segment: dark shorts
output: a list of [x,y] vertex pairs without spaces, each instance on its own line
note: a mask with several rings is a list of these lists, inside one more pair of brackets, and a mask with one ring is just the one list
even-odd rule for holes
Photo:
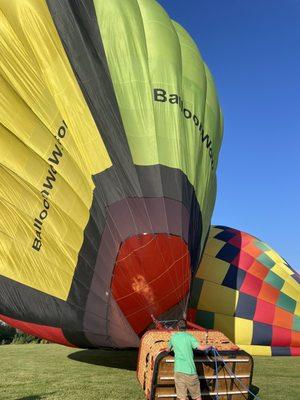
[[199,383],[198,375],[191,375],[179,372],[175,372],[174,376],[176,389],[177,398],[182,399],[186,399],[188,391],[192,399],[195,399],[200,397],[201,396],[200,387],[200,381]]

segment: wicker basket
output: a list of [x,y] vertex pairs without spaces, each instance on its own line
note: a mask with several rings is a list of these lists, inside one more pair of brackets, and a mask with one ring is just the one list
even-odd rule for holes
[[[172,334],[177,331],[171,330],[151,330],[144,335],[141,340],[139,352],[137,372],[137,377],[148,399],[156,399],[154,386],[165,387],[158,383],[159,378],[158,376],[160,370],[162,372],[163,358],[168,358],[167,362],[172,363],[173,356],[165,353],[165,349],[168,347],[168,343]],[[238,347],[231,342],[224,334],[218,331],[207,331],[187,330],[187,332],[193,335],[198,340],[201,345],[213,346],[226,357],[237,357],[239,353],[240,355],[245,358],[245,352],[240,352]],[[167,389],[174,394],[174,382],[173,385],[173,389],[171,383],[165,378],[166,382],[165,390]],[[208,367],[206,364],[203,370],[209,375],[212,370],[212,366]],[[249,355],[249,365],[245,368],[252,371],[252,359]],[[169,370],[169,374],[173,375],[173,364],[172,366],[168,366]],[[249,378],[246,382],[249,386],[251,378]],[[174,398],[173,394],[168,398]]]

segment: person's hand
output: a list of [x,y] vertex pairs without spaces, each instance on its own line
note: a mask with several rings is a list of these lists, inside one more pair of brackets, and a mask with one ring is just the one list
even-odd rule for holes
[[198,349],[207,353],[213,349],[213,348],[212,346],[202,345],[204,346],[199,346],[199,347]]
[[204,345],[200,346],[197,348],[201,351],[205,351],[206,350],[208,346]]

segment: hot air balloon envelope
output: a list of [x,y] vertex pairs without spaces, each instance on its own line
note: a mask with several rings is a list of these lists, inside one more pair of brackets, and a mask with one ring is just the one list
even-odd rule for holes
[[0,31],[0,318],[25,331],[59,343],[83,347],[113,346],[121,347],[138,345],[139,338],[152,322],[152,317],[182,316],[190,287],[190,280],[198,265],[208,231],[216,193],[216,170],[222,135],[222,118],[212,77],[195,44],[185,30],[170,18],[154,0],[89,0],[81,1],[65,0],[1,0]]

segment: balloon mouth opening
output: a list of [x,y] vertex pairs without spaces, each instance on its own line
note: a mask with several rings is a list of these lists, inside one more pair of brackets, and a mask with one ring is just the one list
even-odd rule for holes
[[182,317],[179,311],[184,312],[184,302],[190,287],[191,274],[190,257],[187,245],[181,237],[175,235],[142,233],[127,239],[121,244],[114,269],[111,287],[113,296],[127,320],[137,334],[142,334],[147,327],[152,323],[153,316],[157,318],[172,308],[181,303],[182,307],[178,309],[178,318]]

